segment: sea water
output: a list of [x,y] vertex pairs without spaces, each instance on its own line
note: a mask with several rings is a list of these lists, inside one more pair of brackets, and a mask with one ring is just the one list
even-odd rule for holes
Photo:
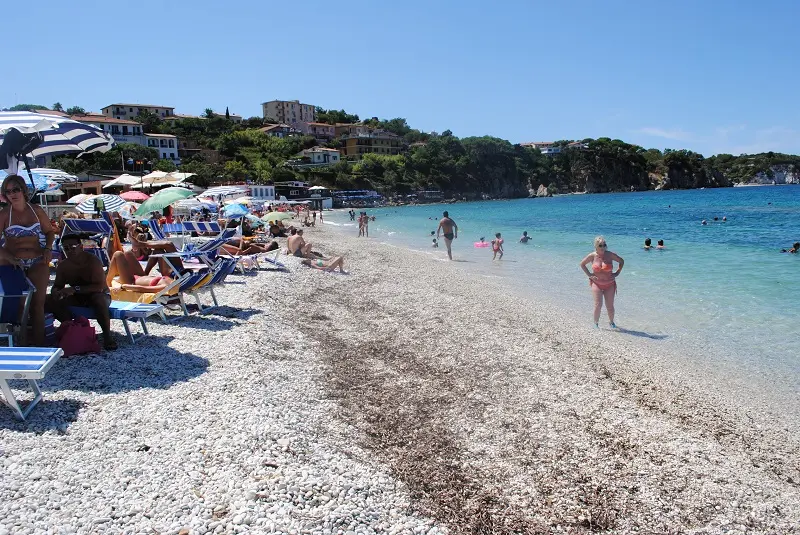
[[[484,277],[501,280],[522,295],[546,295],[551,303],[574,311],[576,317],[585,316],[586,329],[592,328],[592,299],[586,277],[579,267],[580,260],[593,249],[593,238],[604,235],[610,249],[626,261],[618,282],[616,322],[622,336],[637,336],[656,346],[669,348],[710,366],[723,365],[741,375],[759,376],[765,382],[800,394],[800,256],[779,252],[800,239],[800,186],[771,186],[679,191],[573,195],[544,198],[365,209],[377,219],[369,225],[370,239],[424,251],[445,262],[446,252],[442,238],[438,249],[432,248],[432,238],[445,209],[456,222],[460,231],[453,243],[453,256],[464,269]],[[490,242],[499,231],[504,239],[505,257],[492,262],[492,248],[475,248],[473,244],[483,237]],[[325,220],[357,235],[357,228],[344,210],[325,215]],[[644,238],[665,240],[665,250],[643,250]],[[518,242],[524,230],[532,239],[526,246]],[[600,324],[607,323],[604,310]]]

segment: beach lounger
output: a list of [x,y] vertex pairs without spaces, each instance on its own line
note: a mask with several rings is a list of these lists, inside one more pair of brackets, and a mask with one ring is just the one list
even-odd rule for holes
[[[9,347],[0,349],[0,389],[3,394],[3,402],[12,409],[18,418],[24,420],[33,408],[42,398],[42,393],[37,383],[37,379],[43,379],[48,371],[63,354],[63,350],[59,348],[25,348]],[[25,380],[34,395],[33,399],[28,402],[24,409],[20,405],[14,395],[8,382],[10,380]]]
[[[216,262],[204,279],[199,282],[193,287],[187,290],[187,294],[194,297],[199,311],[203,312],[219,306],[218,300],[214,291],[215,287],[222,284],[227,277],[235,270],[237,262],[235,258],[229,257],[220,257]],[[213,306],[203,306],[200,295],[207,292],[211,295]]]
[[19,344],[24,344],[26,333],[24,327],[27,323],[31,302],[36,288],[25,275],[23,271],[12,266],[5,265],[0,267],[0,338],[6,338],[9,347],[14,347],[14,336],[17,336]]
[[97,243],[97,248],[84,249],[88,252],[98,257],[102,262],[105,267],[109,267],[110,261],[107,250],[104,246],[103,239],[109,240],[114,227],[104,219],[62,219],[63,227],[61,238],[67,234],[78,234]]
[[[123,301],[112,301],[109,307],[110,316],[112,320],[121,320],[126,334],[133,344],[138,339],[149,334],[146,322],[147,318],[156,315],[164,319],[164,308],[161,304],[153,303],[138,303]],[[70,307],[71,312],[76,316],[82,316],[88,319],[97,319],[94,309],[87,307]],[[128,320],[138,321],[141,325],[142,333],[136,338],[130,328]]]
[[163,230],[157,221],[153,219],[147,221],[151,236],[155,240],[159,241],[163,241],[168,239],[165,234]]
[[182,224],[184,232],[188,233],[207,234],[205,235],[219,234],[221,230],[219,223],[215,221],[204,222],[196,221],[184,221]]

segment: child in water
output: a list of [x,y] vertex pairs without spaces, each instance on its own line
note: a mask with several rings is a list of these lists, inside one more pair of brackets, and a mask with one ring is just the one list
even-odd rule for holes
[[434,248],[438,248],[438,243],[436,238],[433,238],[432,243],[432,247]]
[[657,243],[657,249],[665,249],[664,241],[663,239],[659,239]]
[[493,261],[497,258],[499,252],[499,259],[502,259],[503,255],[503,245],[504,241],[501,237],[501,233],[496,233],[495,239],[491,241],[493,252]]

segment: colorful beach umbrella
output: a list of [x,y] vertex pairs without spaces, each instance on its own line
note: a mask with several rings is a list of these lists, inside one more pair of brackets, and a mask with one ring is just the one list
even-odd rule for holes
[[94,195],[90,194],[85,194],[81,193],[83,194],[78,194],[72,197],[66,201],[66,203],[71,204],[78,204],[86,200],[87,199],[94,197]]
[[120,194],[119,196],[125,200],[128,201],[141,202],[146,200],[151,196],[139,191],[128,191]]
[[98,203],[100,203],[100,210],[111,212],[115,212],[122,208],[127,202],[118,195],[104,194],[100,195],[94,196],[81,202],[76,206],[76,210],[81,213],[90,214],[94,213],[98,211]]
[[245,216],[245,215],[249,214],[249,210],[244,205],[238,204],[231,204],[226,206],[223,210],[223,216],[229,219],[233,219]]
[[157,192],[141,204],[135,215],[146,215],[152,212],[162,210],[168,206],[181,200],[191,197],[194,193],[189,189],[178,187],[169,187]]
[[287,212],[271,212],[262,216],[261,220],[267,223],[292,219],[292,214]]

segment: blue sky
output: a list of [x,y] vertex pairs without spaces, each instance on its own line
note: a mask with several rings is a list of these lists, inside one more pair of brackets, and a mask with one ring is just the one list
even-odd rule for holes
[[298,99],[302,102],[380,118],[405,117],[411,126],[427,131],[451,130],[458,136],[493,135],[515,142],[609,136],[650,147],[688,148],[705,154],[774,151],[800,154],[800,108],[797,97],[800,84],[800,44],[796,36],[800,2],[771,0],[619,1],[574,0],[567,2],[406,0],[402,2],[351,0],[344,2],[227,1],[118,2],[38,0],[5,14],[3,35],[5,67],[16,74],[0,86],[0,108],[20,103],[78,105],[94,111],[114,102],[136,102],[175,106],[177,113],[200,114],[207,107],[248,116],[260,115],[260,102],[273,99]]

